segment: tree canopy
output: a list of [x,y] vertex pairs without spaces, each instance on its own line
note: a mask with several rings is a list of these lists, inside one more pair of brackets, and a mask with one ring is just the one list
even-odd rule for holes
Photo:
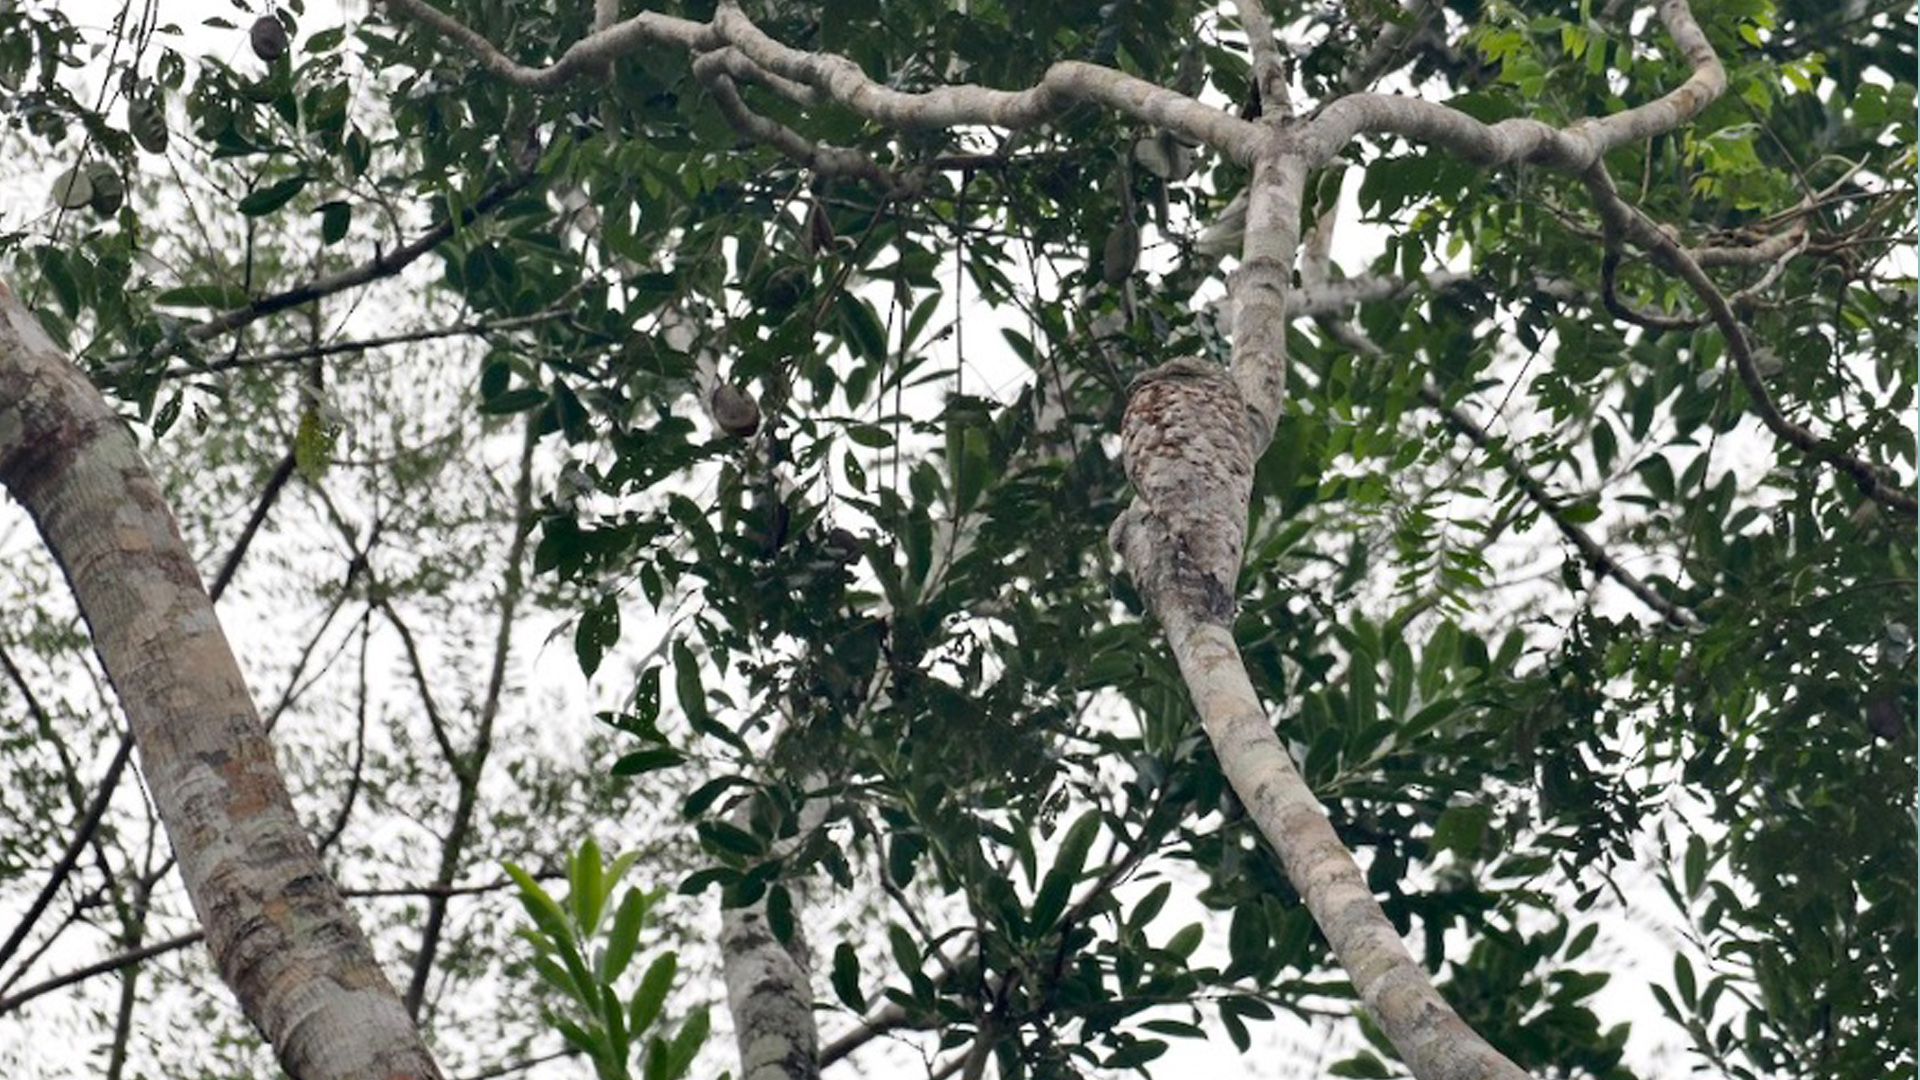
[[[1176,1075],[1193,1041],[1296,1048],[1244,1061],[1258,1075],[1874,1077],[1915,1068],[1915,11],[1883,0],[1253,2],[900,0],[518,4],[494,0],[378,0],[364,10],[26,3],[0,4],[7,199],[0,207],[0,483],[14,496],[0,529],[0,1070],[31,1075],[457,1076]],[[1157,524],[1119,437],[1131,382],[1165,362],[1200,359],[1243,408],[1254,465],[1243,564],[1224,615],[1183,588],[1193,545]],[[1197,453],[1188,488],[1204,497],[1217,456]]]

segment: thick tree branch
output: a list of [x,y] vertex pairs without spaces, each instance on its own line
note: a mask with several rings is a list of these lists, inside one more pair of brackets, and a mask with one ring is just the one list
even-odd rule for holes
[[525,89],[540,92],[556,90],[574,78],[591,75],[612,59],[646,44],[669,44],[700,54],[734,46],[742,58],[723,57],[729,77],[751,76],[773,91],[804,105],[827,99],[885,127],[905,131],[982,125],[1025,130],[1049,121],[1074,104],[1097,104],[1214,148],[1240,163],[1250,162],[1264,138],[1260,128],[1186,96],[1111,68],[1071,61],[1054,64],[1036,85],[1026,90],[1008,91],[969,85],[943,87],[920,93],[896,91],[868,78],[856,63],[844,56],[793,49],[764,34],[731,2],[722,2],[710,25],[644,12],[574,43],[554,64],[534,69],[510,59],[474,30],[420,0],[380,0],[386,7],[454,41],[488,72]]
[[1725,70],[1684,0],[1661,0],[1658,10],[1669,35],[1693,68],[1688,79],[1660,99],[1601,118],[1584,118],[1561,130],[1536,120],[1518,118],[1487,125],[1454,108],[1416,98],[1374,94],[1356,94],[1334,100],[1293,134],[1294,144],[1316,168],[1331,161],[1357,134],[1388,134],[1443,147],[1476,164],[1493,165],[1520,162],[1543,165],[1573,173],[1583,173],[1611,149],[1671,131],[1695,117],[1726,90]]
[[0,288],[0,481],[26,507],[68,579],[140,749],[149,792],[178,856],[184,882],[218,968],[287,1070],[308,1080],[370,1076],[436,1078],[440,1075],[295,813],[254,703],[158,485],[118,415],[63,355],[23,304]]
[[1096,104],[1211,147],[1242,163],[1248,163],[1266,140],[1259,126],[1239,119],[1183,95],[1116,70],[1082,62],[1066,61],[1053,64],[1035,87],[1015,92],[968,85],[942,87],[919,93],[896,91],[868,78],[858,64],[842,56],[793,49],[764,34],[729,0],[723,0],[713,22],[716,30],[760,66],[773,73],[812,86],[828,98],[862,116],[895,130],[921,130],[983,125],[1015,129],[1029,129],[1053,118],[1072,104]]
[[1415,1076],[1423,1080],[1526,1080],[1527,1075],[1462,1021],[1407,950],[1354,861],[1280,741],[1248,677],[1230,628],[1176,610],[1159,612],[1170,645],[1222,769],[1321,930],[1364,1005]]

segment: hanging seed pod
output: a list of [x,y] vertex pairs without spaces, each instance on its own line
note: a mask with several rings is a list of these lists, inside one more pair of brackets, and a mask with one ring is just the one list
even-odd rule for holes
[[125,187],[121,178],[109,164],[97,163],[89,167],[87,175],[92,187],[92,193],[87,205],[98,217],[107,218],[112,216],[124,205]]
[[1139,227],[1129,218],[1125,218],[1115,225],[1106,238],[1101,261],[1101,277],[1107,284],[1116,286],[1126,281],[1137,266],[1141,249]]
[[77,166],[60,174],[52,184],[52,194],[56,205],[63,210],[72,210],[88,205],[94,196],[94,187],[85,167]]
[[806,222],[807,236],[806,246],[809,253],[816,254],[831,249],[835,240],[835,232],[824,207],[819,201],[815,200],[811,204]]
[[135,96],[128,105],[128,125],[130,133],[137,144],[145,151],[156,154],[163,153],[168,145],[169,135],[162,101],[157,93],[150,96]]
[[714,420],[727,435],[736,438],[748,438],[756,432],[760,424],[760,412],[757,404],[747,391],[729,384],[722,384],[715,387],[711,394],[709,403]]
[[275,61],[288,53],[289,41],[285,26],[273,15],[262,15],[252,26],[249,33],[251,47],[256,56],[267,62]]
[[849,530],[839,527],[834,527],[829,530],[825,538],[825,546],[828,553],[843,565],[850,565],[858,561],[861,556],[862,546],[859,537]]

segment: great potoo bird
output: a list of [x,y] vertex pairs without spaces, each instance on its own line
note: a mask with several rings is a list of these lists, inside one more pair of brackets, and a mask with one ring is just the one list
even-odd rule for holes
[[1135,502],[1114,526],[1112,539],[1144,597],[1165,617],[1168,603],[1178,603],[1189,613],[1221,622],[1232,619],[1234,588],[1243,553],[1254,462],[1254,445],[1244,401],[1226,370],[1199,359],[1178,359],[1149,370],[1132,382],[1121,430],[1125,470],[1135,490]]

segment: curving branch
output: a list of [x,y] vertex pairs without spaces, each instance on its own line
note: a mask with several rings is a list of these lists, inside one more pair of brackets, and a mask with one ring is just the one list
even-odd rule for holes
[[1752,344],[1729,299],[1676,239],[1620,196],[1603,166],[1595,166],[1583,178],[1610,232],[1617,232],[1649,252],[1657,262],[1683,280],[1699,298],[1722,335],[1753,408],[1766,427],[1788,445],[1847,474],[1858,486],[1863,495],[1911,519],[1920,516],[1920,504],[1882,469],[1852,455],[1784,415],[1772,398],[1753,353]]
[[1524,117],[1488,125],[1455,108],[1415,98],[1368,93],[1345,96],[1329,104],[1292,136],[1296,147],[1316,168],[1329,162],[1351,141],[1360,134],[1389,134],[1446,148],[1474,164],[1489,165],[1525,162],[1577,173],[1586,171],[1609,150],[1668,132],[1693,119],[1726,90],[1727,78],[1721,63],[1684,0],[1660,0],[1659,14],[1670,36],[1693,69],[1688,79],[1660,99],[1604,117],[1582,119],[1562,129]]
[[722,115],[743,136],[771,147],[801,165],[821,175],[848,177],[865,180],[886,191],[893,192],[903,187],[902,182],[882,168],[869,156],[850,149],[816,142],[771,119],[750,110],[738,93],[730,66],[739,67],[745,58],[736,48],[698,55],[692,66],[693,72],[707,87]]
[[474,58],[483,70],[516,86],[539,93],[557,91],[576,78],[597,77],[616,59],[647,44],[674,44],[693,51],[709,50],[722,44],[709,25],[647,11],[596,32],[574,43],[556,62],[539,68],[523,65],[498,50],[486,37],[421,0],[378,0],[391,9],[453,41]]
[[524,171],[492,186],[459,214],[437,224],[407,244],[348,269],[309,280],[284,291],[265,296],[191,326],[184,334],[189,341],[202,341],[224,335],[264,317],[394,275],[453,236],[460,229],[487,214],[530,185],[536,174]]
[[1266,140],[1261,128],[1179,93],[1114,69],[1076,61],[1055,62],[1035,86],[1015,92],[968,85],[948,86],[917,93],[894,90],[869,78],[855,62],[841,55],[800,51],[774,40],[752,24],[732,0],[723,0],[713,20],[715,30],[754,62],[774,74],[815,87],[826,98],[888,128],[906,131],[981,125],[1023,130],[1047,122],[1074,104],[1101,105],[1123,115],[1210,146],[1240,163],[1248,163]]
[[700,54],[734,48],[739,55],[721,59],[730,79],[751,78],[800,105],[831,102],[892,130],[911,131],[982,125],[1014,129],[1036,128],[1076,104],[1096,104],[1213,148],[1243,164],[1250,162],[1265,138],[1261,128],[1181,94],[1109,67],[1074,61],[1055,63],[1035,86],[1014,92],[971,85],[948,86],[917,93],[894,90],[867,77],[857,63],[841,55],[796,50],[766,35],[730,0],[723,1],[709,24],[647,12],[580,39],[550,66],[530,67],[508,58],[481,34],[421,0],[380,0],[387,8],[455,42],[488,73],[532,92],[553,92],[575,79],[594,75],[615,58],[649,44],[673,45]]

